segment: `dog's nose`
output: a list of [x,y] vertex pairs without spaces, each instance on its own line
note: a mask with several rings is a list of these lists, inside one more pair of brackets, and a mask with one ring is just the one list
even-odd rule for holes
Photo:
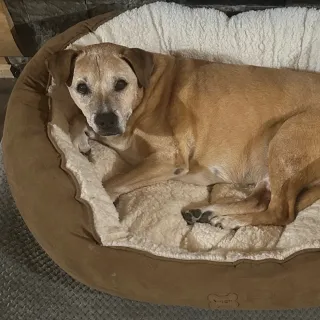
[[94,121],[100,130],[107,132],[111,131],[112,133],[114,130],[114,129],[118,128],[119,123],[118,120],[118,116],[113,112],[104,112],[102,113],[98,113],[95,118]]

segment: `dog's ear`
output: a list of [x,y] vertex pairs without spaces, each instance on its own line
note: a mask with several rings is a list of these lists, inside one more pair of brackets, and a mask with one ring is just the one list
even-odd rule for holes
[[79,55],[80,51],[70,50],[62,50],[64,51],[59,51],[53,54],[46,62],[49,72],[52,76],[57,85],[64,84],[71,85],[73,76],[75,61],[77,56]]
[[136,48],[125,48],[123,52],[119,56],[126,61],[130,66],[136,75],[138,82],[139,87],[143,87],[145,88],[148,86],[154,66],[153,57],[152,53]]

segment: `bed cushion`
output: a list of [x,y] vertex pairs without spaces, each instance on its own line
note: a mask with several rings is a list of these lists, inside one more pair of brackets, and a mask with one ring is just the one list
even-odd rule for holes
[[[60,266],[75,278],[97,289],[128,298],[159,303],[197,306],[207,308],[234,308],[253,309],[266,308],[270,309],[315,306],[319,304],[318,284],[314,280],[320,265],[319,249],[300,252],[281,260],[268,259],[264,261],[238,260],[231,262],[220,262],[176,259],[159,257],[148,252],[120,246],[106,247],[100,245],[101,239],[94,228],[91,209],[85,201],[77,201],[73,198],[79,195],[79,189],[73,175],[60,169],[60,165],[66,163],[62,156],[48,139],[46,128],[50,113],[47,92],[49,76],[44,62],[52,53],[62,49],[83,35],[94,30],[100,25],[116,15],[112,14],[98,17],[80,24],[49,41],[28,64],[18,81],[9,103],[3,142],[5,167],[12,192],[18,207],[29,228],[39,243]],[[234,24],[235,20],[229,20],[221,13],[217,13],[230,25]],[[287,17],[296,21],[295,8]],[[299,56],[294,55],[293,64],[301,62]],[[304,10],[304,19],[308,18],[308,13]],[[288,14],[280,10],[277,15]],[[281,60],[275,58],[281,67]],[[317,65],[316,59],[312,62]]]

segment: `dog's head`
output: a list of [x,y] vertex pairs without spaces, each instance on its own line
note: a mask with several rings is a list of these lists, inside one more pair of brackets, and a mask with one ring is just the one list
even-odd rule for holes
[[129,118],[133,111],[140,102],[143,94],[143,88],[147,87],[149,83],[153,68],[153,57],[151,53],[135,48],[132,49],[112,44],[101,44],[84,47],[80,50],[65,50],[55,53],[47,62],[48,68],[56,84],[66,84],[71,96],[75,103],[81,110],[86,118],[89,125],[97,134],[104,136],[118,135],[124,132]]

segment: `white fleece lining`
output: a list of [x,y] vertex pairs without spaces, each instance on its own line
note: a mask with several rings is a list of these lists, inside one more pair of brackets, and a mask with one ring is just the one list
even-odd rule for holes
[[[180,214],[181,208],[192,201],[200,201],[208,197],[206,188],[170,181],[134,191],[121,197],[117,212],[101,184],[101,175],[110,171],[117,158],[113,151],[92,142],[93,163],[91,163],[73,147],[69,134],[53,120],[49,126],[51,135],[59,149],[64,153],[66,160],[66,168],[74,175],[81,189],[81,199],[91,206],[96,230],[104,246],[118,246],[134,248],[164,257],[191,260],[206,260],[224,262],[232,262],[243,259],[261,260],[270,258],[282,260],[299,251],[306,249],[320,248],[320,205],[319,201],[299,214],[295,221],[284,229],[280,227],[242,227],[237,232],[223,230],[204,224],[197,224],[193,227],[187,226]],[[320,12],[314,9],[291,8],[242,13],[229,19],[225,14],[213,9],[198,8],[193,9],[179,5],[159,2],[126,12],[99,27],[96,31],[77,40],[74,44],[78,46],[102,42],[111,42],[131,47],[137,47],[150,51],[163,53],[180,52],[187,56],[216,60],[227,63],[247,64],[279,68],[284,67],[320,71]],[[51,102],[54,109],[55,98],[53,93]]]

